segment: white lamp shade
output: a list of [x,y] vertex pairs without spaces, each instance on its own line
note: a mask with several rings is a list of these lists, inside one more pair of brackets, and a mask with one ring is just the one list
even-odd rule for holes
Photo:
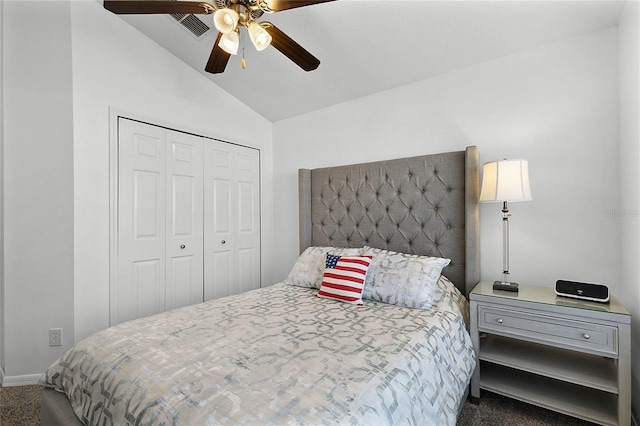
[[529,180],[528,165],[528,160],[503,160],[501,161],[485,163],[483,167],[483,177],[480,198],[480,202],[527,201],[532,200]]
[[247,28],[250,38],[256,49],[256,50],[261,51],[268,47],[272,41],[272,37],[264,28],[254,21],[248,24]]
[[236,56],[238,50],[239,44],[239,33],[236,31],[234,31],[229,33],[223,34],[219,41],[218,46],[228,53]]
[[224,34],[230,33],[236,29],[239,19],[238,13],[234,9],[220,9],[215,12],[213,18],[216,29],[220,32]]

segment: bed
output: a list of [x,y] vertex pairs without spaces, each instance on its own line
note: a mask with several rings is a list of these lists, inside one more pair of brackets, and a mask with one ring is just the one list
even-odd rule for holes
[[[43,372],[42,425],[106,424],[454,424],[464,401],[476,362],[468,332],[468,293],[479,280],[478,148],[469,146],[466,150],[369,163],[299,171],[300,256],[285,281],[260,289],[123,323],[96,333],[82,341]],[[332,267],[339,270],[337,285]]]

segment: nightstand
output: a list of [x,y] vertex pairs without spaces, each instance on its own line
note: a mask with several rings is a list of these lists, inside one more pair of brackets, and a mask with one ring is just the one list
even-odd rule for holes
[[520,285],[518,293],[494,290],[491,282],[481,282],[470,292],[471,324],[471,336],[478,360],[471,382],[471,395],[474,400],[480,399],[480,389],[486,390],[603,425],[631,425],[631,392],[630,313],[613,296],[608,304],[584,301],[557,296],[552,288]]

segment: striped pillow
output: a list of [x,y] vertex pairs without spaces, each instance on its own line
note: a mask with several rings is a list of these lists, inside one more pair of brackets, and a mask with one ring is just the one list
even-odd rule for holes
[[362,305],[362,294],[367,272],[372,260],[372,256],[340,256],[327,253],[326,259],[325,269],[320,289],[317,296],[333,299],[352,304]]

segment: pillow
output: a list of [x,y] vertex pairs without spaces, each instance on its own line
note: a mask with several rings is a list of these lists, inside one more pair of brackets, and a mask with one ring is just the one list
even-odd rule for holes
[[363,247],[363,255],[372,255],[374,259],[367,275],[362,298],[407,307],[427,310],[432,308],[435,287],[443,268],[450,263],[450,259],[414,255],[367,247]]
[[325,268],[320,289],[317,294],[318,296],[353,304],[363,305],[362,298],[362,293],[365,283],[365,278],[372,260],[372,256],[341,256],[328,253],[326,256]]
[[304,250],[294,265],[288,277],[285,281],[286,284],[302,287],[319,289],[322,281],[323,274],[325,267],[326,254],[329,252],[339,255],[359,255],[362,249],[360,248],[346,248],[326,247],[312,246]]

